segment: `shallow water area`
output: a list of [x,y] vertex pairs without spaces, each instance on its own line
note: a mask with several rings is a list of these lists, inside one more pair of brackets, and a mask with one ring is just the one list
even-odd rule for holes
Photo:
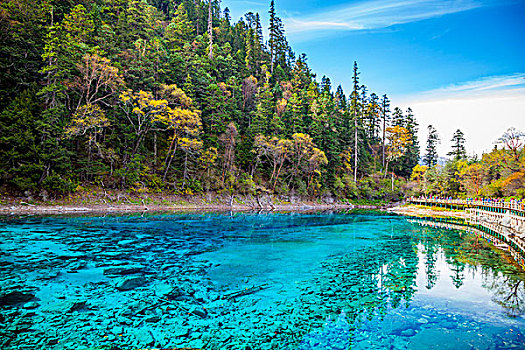
[[0,349],[128,349],[151,348],[264,349],[514,349],[525,348],[525,274],[512,263],[512,259],[472,234],[461,231],[419,226],[403,217],[383,213],[358,211],[345,213],[232,213],[157,214],[86,217],[3,217],[0,221]]

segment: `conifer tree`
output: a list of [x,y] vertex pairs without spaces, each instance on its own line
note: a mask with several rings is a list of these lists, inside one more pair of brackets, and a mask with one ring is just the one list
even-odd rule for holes
[[382,166],[384,169],[385,165],[385,151],[386,133],[386,129],[389,124],[390,118],[390,101],[386,94],[384,94],[380,102],[381,106],[382,131],[383,132],[382,143]]
[[451,141],[453,144],[451,148],[453,149],[446,155],[453,157],[454,160],[458,160],[466,158],[467,154],[466,155],[465,142],[466,142],[464,136],[463,132],[459,129],[457,129],[453,135]]
[[269,14],[269,37],[268,44],[270,52],[270,73],[273,74],[274,68],[275,59],[277,47],[279,34],[278,33],[279,29],[278,26],[278,22],[275,10],[275,5],[274,0],[271,0]]
[[417,135],[418,131],[418,124],[414,116],[412,109],[408,108],[406,111],[404,118],[403,127],[407,129],[411,140],[411,142],[407,147],[406,151],[402,157],[396,162],[395,167],[396,174],[402,176],[406,178],[411,175],[415,166],[418,165],[420,157],[419,156],[420,149]]
[[184,4],[180,4],[174,14],[173,18],[171,22],[166,29],[165,37],[171,49],[178,51],[182,50],[185,43],[186,43],[192,38],[193,32],[193,28]]
[[375,93],[371,93],[368,101],[367,102],[367,107],[365,111],[366,119],[366,130],[367,136],[370,141],[375,144],[378,138],[378,130],[380,123],[380,112],[379,97]]
[[357,182],[358,160],[358,145],[359,141],[358,134],[358,115],[360,106],[359,95],[360,88],[359,83],[359,73],[358,69],[357,62],[354,61],[353,74],[352,78],[353,86],[353,90],[350,97],[350,107],[352,111],[353,117],[354,143],[354,182]]
[[213,26],[212,5],[212,0],[208,0],[208,31],[209,41],[208,56],[210,60],[213,60]]
[[432,167],[436,165],[438,161],[437,146],[440,141],[439,136],[436,129],[430,124],[427,129],[428,129],[428,136],[427,141],[426,152],[423,158],[424,164],[430,167]]
[[402,109],[398,107],[395,107],[392,116],[392,123],[391,121],[392,126],[397,126],[404,127],[405,123],[405,117],[404,117]]

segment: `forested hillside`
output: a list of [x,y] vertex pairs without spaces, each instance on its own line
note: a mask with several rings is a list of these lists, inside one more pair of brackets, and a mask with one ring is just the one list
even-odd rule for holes
[[[270,23],[261,23],[259,14],[248,13],[237,23],[232,22],[227,8],[220,9],[220,1],[177,0],[4,0],[0,5],[0,89],[0,177],[5,190],[21,194],[45,192],[56,195],[93,187],[141,192],[166,192],[186,195],[208,191],[250,194],[259,191],[317,197],[328,193],[341,198],[393,198],[398,196],[398,184],[391,184],[394,178],[409,178],[419,158],[419,146],[416,136],[418,126],[411,111],[392,107],[387,95],[370,92],[361,80],[357,63],[347,69],[353,76],[352,92],[332,86],[329,77],[319,77],[309,68],[306,54],[294,54],[273,1],[269,4]],[[268,28],[269,37],[263,38],[263,26]]]

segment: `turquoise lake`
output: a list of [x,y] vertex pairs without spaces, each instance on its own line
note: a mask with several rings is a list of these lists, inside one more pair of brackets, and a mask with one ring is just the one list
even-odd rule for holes
[[377,212],[356,211],[345,213],[262,213],[221,213],[112,215],[95,217],[0,217],[0,349],[172,349],[176,348],[257,350],[270,349],[525,349],[525,275],[507,255],[471,233],[417,225],[404,217]]

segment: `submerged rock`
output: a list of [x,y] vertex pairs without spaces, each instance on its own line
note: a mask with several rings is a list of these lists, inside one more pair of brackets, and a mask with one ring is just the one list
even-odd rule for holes
[[316,332],[315,331],[306,335],[300,345],[299,349],[302,350],[325,349],[337,349],[344,350],[349,348],[350,344],[350,326],[347,321],[346,315],[343,311],[335,321],[328,319],[324,327]]
[[31,293],[25,292],[15,291],[13,291],[0,295],[0,306],[7,305],[15,305],[20,303],[24,303],[33,300],[35,297],[35,295]]
[[155,340],[153,336],[149,330],[145,329],[136,329],[131,332],[132,337],[134,337],[136,342],[137,343],[141,346],[147,346],[151,345],[155,343]]
[[185,295],[186,293],[179,287],[174,286],[164,283],[160,283],[155,285],[154,289],[155,293],[158,297],[170,299],[168,300],[175,300],[175,299]]
[[148,316],[144,318],[144,320],[145,322],[156,323],[160,321],[161,320],[160,316],[156,315],[150,315],[152,316]]
[[52,313],[69,313],[82,309],[86,304],[86,300],[67,300],[69,301],[60,302],[56,304],[52,305],[49,306],[44,309],[44,311]]
[[128,276],[124,277],[120,277],[117,281],[115,285],[116,289],[123,291],[131,290],[132,289],[143,286],[146,282],[146,279],[142,276]]
[[40,304],[34,301],[32,301],[27,303],[23,305],[24,309],[28,309],[30,310],[38,308],[40,305]]
[[111,267],[104,269],[103,274],[106,275],[127,275],[142,272],[144,268],[144,267],[140,265],[127,265],[125,266],[121,266]]
[[202,307],[198,306],[195,306],[190,309],[190,313],[201,317],[204,318],[206,318],[208,314],[206,309]]
[[416,333],[416,331],[414,329],[410,328],[408,329],[406,329],[400,332],[401,336],[411,337],[415,335]]

